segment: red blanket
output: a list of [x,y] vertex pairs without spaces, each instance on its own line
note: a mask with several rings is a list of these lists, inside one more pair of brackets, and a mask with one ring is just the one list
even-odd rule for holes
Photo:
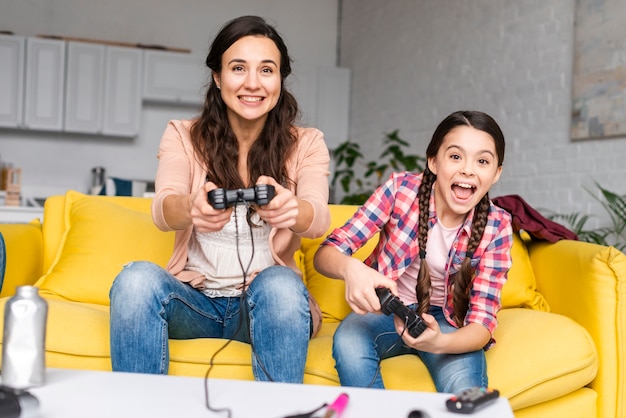
[[554,243],[561,239],[578,240],[578,236],[564,226],[546,218],[528,204],[524,199],[517,195],[507,195],[491,199],[494,204],[509,212],[513,218],[513,227],[516,232],[523,230],[527,232],[534,238],[548,241]]

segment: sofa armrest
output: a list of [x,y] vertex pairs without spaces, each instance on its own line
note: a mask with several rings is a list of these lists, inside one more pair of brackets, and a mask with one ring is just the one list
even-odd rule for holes
[[529,245],[529,253],[537,284],[537,289],[547,300],[552,312],[570,317],[583,326],[590,334],[595,342],[599,357],[599,369],[596,378],[590,385],[601,394],[598,407],[599,416],[617,416],[625,409],[623,403],[626,399],[626,370],[624,366],[626,359],[625,333],[626,329],[626,255],[614,248],[578,241],[562,240],[554,244],[543,242],[534,242]]
[[33,285],[42,274],[43,242],[41,225],[37,220],[27,224],[13,223],[15,224],[0,224],[0,230],[6,246],[6,266],[4,278],[0,293],[0,297],[14,295],[16,286],[29,285]]

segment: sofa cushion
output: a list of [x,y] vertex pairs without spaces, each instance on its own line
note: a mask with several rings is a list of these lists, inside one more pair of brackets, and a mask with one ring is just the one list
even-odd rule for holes
[[41,231],[42,227],[40,220],[36,219],[28,223],[18,223],[0,224],[0,232],[3,237],[5,245],[5,263],[4,279],[1,286],[0,297],[9,296],[14,294],[18,286],[29,285],[33,285],[42,273],[42,265],[43,243]]
[[[316,252],[320,245],[326,237],[334,229],[343,225],[353,214],[358,206],[346,205],[330,205],[331,223],[328,230],[322,237],[315,239],[302,239],[301,248],[302,255],[301,260],[304,279],[308,289],[315,299],[319,304],[322,311],[323,321],[341,321],[352,311],[344,298],[345,290],[344,282],[341,280],[331,279],[323,275],[315,270],[313,259]],[[377,235],[353,255],[363,261],[374,249],[377,241]]]
[[1,231],[0,233],[0,292],[2,289],[2,285],[3,285],[6,266],[6,247]]
[[511,250],[512,266],[508,273],[507,280],[502,290],[502,304],[503,308],[513,308],[520,307],[549,312],[549,306],[543,295],[536,290],[536,282],[526,245],[517,233],[514,233],[514,242]]
[[[579,324],[565,316],[522,308],[503,309],[498,315],[499,325],[495,332],[496,345],[486,352],[489,386],[496,388],[509,400],[514,410],[556,399],[590,383],[596,375],[598,368],[598,357],[594,342],[588,332]],[[432,391],[434,387],[426,369],[417,356],[411,355],[404,355],[385,360],[381,363],[383,378],[388,389]]]
[[[68,301],[57,295],[45,295],[48,306],[48,317],[46,335],[46,363],[48,367],[111,370],[109,334],[109,307],[98,304],[78,303]],[[250,345],[242,342],[213,338],[200,338],[189,340],[170,340],[170,374],[193,376],[203,376],[207,373],[211,356],[219,351],[214,357],[210,377],[253,380],[251,364],[251,352]],[[0,312],[3,312],[8,298],[0,298]],[[0,337],[3,330],[3,322],[0,320]]]
[[[344,298],[345,291],[344,281],[331,279],[314,270],[313,259],[316,251],[321,243],[332,230],[343,225],[352,215],[358,206],[344,205],[330,205],[331,224],[327,232],[323,237],[316,239],[302,239],[301,249],[302,253],[300,262],[305,274],[305,281],[309,290],[319,304],[325,321],[340,321],[352,311]],[[504,308],[524,307],[542,311],[549,311],[548,305],[544,298],[536,289],[536,283],[526,246],[518,234],[514,234],[514,242],[511,254],[513,263],[502,291],[502,304]],[[378,238],[375,237],[353,255],[363,261],[374,249]]]
[[[43,292],[59,295],[69,300],[104,305],[109,305],[109,290],[113,280],[126,263],[137,260],[151,261],[163,266],[168,261],[173,249],[173,232],[164,233],[155,227],[150,214],[150,199],[134,198],[110,198],[102,196],[90,196],[70,190],[65,196],[64,217],[64,230],[60,245],[50,269],[46,273],[37,283]],[[135,200],[127,207],[120,203],[128,200]]]

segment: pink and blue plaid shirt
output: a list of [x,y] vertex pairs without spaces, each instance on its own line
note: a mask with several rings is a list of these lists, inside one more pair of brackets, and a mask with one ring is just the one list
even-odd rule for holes
[[[375,269],[392,280],[397,280],[411,263],[418,257],[419,248],[417,243],[419,205],[418,190],[422,180],[422,174],[404,172],[392,174],[389,179],[374,192],[370,197],[343,226],[334,230],[321,244],[334,246],[345,254],[351,255],[377,233],[380,233],[379,241],[374,251],[365,259],[365,264]],[[497,313],[501,307],[501,291],[512,263],[511,252],[513,241],[512,219],[509,213],[491,203],[486,227],[481,242],[472,256],[471,265],[476,270],[470,293],[470,305],[464,323],[479,323],[485,326],[492,335],[497,325]],[[449,252],[445,276],[446,302],[444,312],[449,323],[455,325],[451,318],[453,311],[451,292],[448,292],[450,276],[457,272],[466,254],[474,212],[472,210],[461,227]],[[432,192],[429,207],[429,231],[436,224],[437,218],[433,194]],[[493,338],[486,348],[493,344]]]

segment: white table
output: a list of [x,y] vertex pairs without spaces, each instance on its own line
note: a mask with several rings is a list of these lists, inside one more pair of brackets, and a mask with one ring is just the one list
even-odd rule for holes
[[[30,393],[37,397],[40,404],[38,417],[43,418],[126,418],[161,418],[196,418],[227,417],[226,413],[215,413],[205,408],[204,379],[199,378],[56,369],[48,369],[44,386],[31,389]],[[232,411],[231,418],[280,418],[289,415],[311,411],[326,402],[330,404],[342,392],[349,393],[350,400],[341,418],[406,418],[412,410],[419,409],[426,411],[432,418],[461,418],[466,415],[451,413],[445,409],[445,400],[449,395],[443,394],[313,385],[304,385],[216,379],[211,378],[209,382],[209,394],[211,405],[215,408],[229,407]],[[470,416],[476,418],[512,418],[513,414],[506,399],[500,398],[497,402]],[[324,415],[321,410],[315,417]]]

